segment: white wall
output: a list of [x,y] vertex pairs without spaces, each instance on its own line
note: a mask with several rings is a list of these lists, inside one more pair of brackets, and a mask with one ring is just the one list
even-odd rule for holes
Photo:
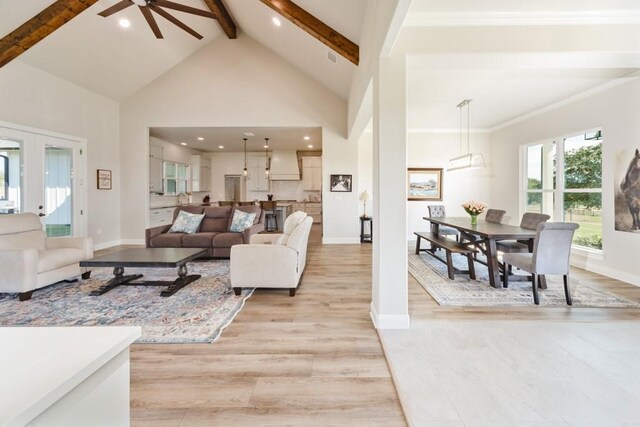
[[428,204],[445,205],[447,215],[456,216],[468,216],[460,204],[472,199],[484,202],[495,208],[504,208],[499,203],[495,203],[492,199],[491,182],[492,168],[490,142],[488,133],[472,133],[470,137],[470,147],[473,152],[479,152],[483,154],[487,168],[482,169],[459,170],[450,172],[446,170],[449,159],[461,155],[458,133],[417,133],[409,132],[408,137],[408,167],[443,168],[443,200],[430,202],[416,201],[408,201],[408,236],[409,240],[415,240],[414,232],[428,230],[428,223],[422,218],[428,215]]
[[[373,136],[371,131],[366,131],[362,133],[358,143],[358,198],[366,189],[371,196],[373,192]],[[373,200],[367,201],[367,215],[371,217],[373,210]],[[364,206],[363,202],[359,202],[359,216],[364,213]]]
[[[146,188],[142,179],[147,173],[147,157],[148,127],[161,126],[181,127],[214,126],[272,126],[276,127],[297,126],[321,126],[323,130],[323,170],[325,189],[323,203],[324,237],[327,242],[356,241],[358,235],[357,220],[357,196],[355,192],[342,195],[338,198],[328,197],[328,173],[357,173],[357,142],[347,141],[347,107],[346,102],[242,33],[236,40],[218,38],[205,46],[190,57],[135,94],[121,105],[121,142],[123,149],[121,158],[122,178],[131,184],[122,189],[122,201],[145,200]],[[144,236],[146,205],[129,205],[123,213],[122,236],[124,240],[141,241]]]
[[[122,186],[119,159],[119,108],[118,103],[16,60],[0,68],[0,120],[16,124],[87,139],[87,197],[88,232],[94,239],[94,243],[98,248],[117,243],[120,235],[120,194]],[[96,189],[96,169],[110,169],[113,174],[113,189],[108,191]]]
[[640,80],[636,79],[623,85],[587,97],[493,132],[491,136],[494,173],[491,183],[493,204],[519,215],[512,215],[511,223],[516,223],[522,211],[519,200],[519,165],[520,147],[524,144],[538,141],[543,139],[576,134],[601,126],[603,134],[603,210],[603,259],[593,255],[581,255],[577,253],[572,254],[572,262],[581,267],[631,283],[640,285],[640,272],[637,256],[640,251],[640,235],[636,233],[614,231],[614,188],[620,184],[614,181],[614,164],[618,153],[623,150],[640,147],[640,127],[637,122],[640,115]]

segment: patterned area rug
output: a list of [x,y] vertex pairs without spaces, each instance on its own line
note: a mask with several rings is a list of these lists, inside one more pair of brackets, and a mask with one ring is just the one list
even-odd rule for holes
[[[189,274],[202,274],[201,278],[185,287],[170,297],[161,297],[160,292],[165,288],[154,286],[123,286],[112,290],[101,296],[89,296],[91,292],[112,277],[112,268],[93,268],[91,279],[74,283],[59,283],[35,292],[29,301],[19,302],[16,295],[0,294],[0,326],[142,326],[142,337],[136,342],[149,343],[209,343],[215,341],[225,327],[231,323],[252,293],[254,289],[245,289],[241,296],[235,296],[230,287],[228,259],[188,263]],[[141,273],[145,276],[141,280],[173,280],[177,277],[176,269],[142,269],[126,268],[125,274]]]
[[[446,265],[426,254],[409,254],[408,266],[410,273],[422,286],[440,305],[455,306],[501,307],[524,306],[534,306],[531,282],[509,282],[509,288],[498,289],[490,286],[488,280],[488,270],[483,264],[475,263],[476,275],[478,280],[472,280],[466,275],[457,275],[454,281],[450,280],[447,275]],[[606,291],[581,283],[574,278],[570,278],[570,284],[573,297],[573,307],[626,308],[638,308],[639,304]],[[564,289],[561,276],[549,276],[547,279],[548,289],[540,291],[540,305],[548,307],[567,307],[564,293]],[[467,270],[467,262],[465,258],[454,255],[454,264],[461,270]]]

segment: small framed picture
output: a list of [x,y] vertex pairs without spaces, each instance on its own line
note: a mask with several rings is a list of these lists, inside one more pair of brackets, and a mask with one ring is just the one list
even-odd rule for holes
[[111,170],[97,169],[97,189],[102,190],[112,190],[112,174]]
[[443,168],[408,168],[407,174],[408,196],[408,201],[441,201],[443,196],[442,192],[443,172]]
[[352,192],[352,175],[330,175],[330,192]]

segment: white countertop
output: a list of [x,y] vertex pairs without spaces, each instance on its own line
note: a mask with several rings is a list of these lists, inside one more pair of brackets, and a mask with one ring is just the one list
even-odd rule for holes
[[0,417],[0,426],[11,425],[24,425],[33,419],[139,338],[141,334],[140,327],[0,327]]

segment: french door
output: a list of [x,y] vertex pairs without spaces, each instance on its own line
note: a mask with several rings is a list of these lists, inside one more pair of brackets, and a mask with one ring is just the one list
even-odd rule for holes
[[0,126],[0,155],[7,157],[7,166],[4,177],[7,190],[4,199],[0,198],[0,214],[7,214],[23,212],[34,212],[40,217],[47,235],[51,237],[86,235],[85,207],[85,185],[84,142],[37,131],[32,132],[22,129]]

